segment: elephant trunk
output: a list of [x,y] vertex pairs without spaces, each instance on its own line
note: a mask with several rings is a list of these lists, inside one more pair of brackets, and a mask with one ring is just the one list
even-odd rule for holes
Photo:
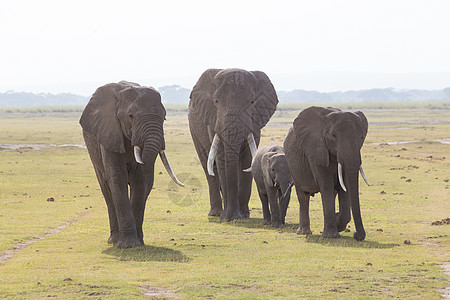
[[156,135],[154,135],[154,136],[145,140],[143,146],[143,151],[142,160],[146,163],[153,162],[155,161],[157,156],[160,152],[162,150],[164,150],[164,140],[163,136],[162,138]]
[[293,183],[294,182],[290,183],[288,179],[283,181],[279,183],[281,193],[279,202],[281,217],[281,219],[284,225],[287,210],[290,200],[291,190]]
[[[151,116],[143,117],[136,120],[133,129],[131,142],[134,148],[135,156],[137,163],[150,163],[154,162],[161,149],[164,150],[165,146],[163,131],[163,120],[159,116],[155,116]],[[138,160],[137,155],[141,158],[141,161]]]
[[138,121],[132,135],[133,136],[132,141],[136,162],[146,165],[146,167],[153,167],[157,156],[159,155],[166,170],[175,183],[181,186],[185,185],[177,179],[171,168],[164,151],[165,145],[163,130],[162,121],[157,118],[152,118],[144,121]]
[[356,240],[361,241],[365,239],[366,234],[363,226],[360,207],[359,194],[359,184],[358,180],[359,176],[359,167],[351,167],[353,168],[345,167],[345,180],[347,184],[348,191],[351,205],[351,209],[353,217],[356,230],[354,237]]
[[[362,163],[360,149],[359,145],[349,140],[342,144],[347,146],[347,148],[338,148],[338,153],[337,157],[338,163],[338,173],[339,181],[343,190],[348,193],[350,200],[350,206],[356,230],[354,237],[356,240],[361,241],[365,239],[366,234],[363,226],[361,214],[359,196],[359,175]],[[349,145],[353,145],[352,147],[348,147]]]
[[[214,162],[216,158],[218,145],[220,139],[217,133],[215,135],[212,142],[208,156],[207,165],[207,170],[209,175],[214,176],[215,176],[213,169]],[[256,154],[257,148],[253,133],[249,133],[247,137],[247,140],[248,144],[252,157],[252,162]],[[248,169],[242,170],[245,172],[251,172],[251,165]]]
[[225,145],[224,149],[225,151],[225,183],[224,181],[226,191],[227,205],[225,213],[226,213],[226,219],[228,220],[241,218],[239,210],[239,193],[238,189],[239,183],[238,177],[239,179],[239,148],[234,145]]

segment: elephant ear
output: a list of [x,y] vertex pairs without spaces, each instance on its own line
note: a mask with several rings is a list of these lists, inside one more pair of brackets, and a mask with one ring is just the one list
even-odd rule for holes
[[364,141],[368,131],[368,121],[363,112],[359,111],[358,111],[354,113],[357,115],[358,115],[361,121],[361,124],[364,131]]
[[124,153],[125,149],[123,135],[119,120],[117,117],[117,93],[126,87],[125,85],[112,83],[114,84],[108,84],[98,88],[92,96],[85,108],[80,119],[80,123],[83,129],[95,136],[98,142],[107,149],[114,152]]
[[255,109],[252,116],[254,129],[260,129],[266,125],[275,111],[278,103],[278,100],[276,92],[268,76],[264,72],[258,71],[252,71],[251,73],[256,77],[257,81],[256,95],[255,104]]
[[273,187],[275,183],[274,182],[271,175],[270,174],[270,159],[274,154],[275,156],[276,152],[268,152],[263,155],[261,159],[261,167],[263,175],[264,180],[266,187]]
[[329,166],[329,157],[328,150],[325,143],[325,139],[323,133],[323,118],[330,113],[338,111],[336,109],[312,106],[300,112],[300,113],[293,123],[294,130],[298,146],[304,151],[307,156],[315,161],[315,163],[321,166]]
[[201,76],[193,88],[190,95],[189,109],[189,113],[197,115],[200,119],[204,122],[205,126],[212,125],[213,127],[216,122],[216,108],[212,99],[214,90],[214,86],[213,82],[214,78],[222,69],[207,69]]

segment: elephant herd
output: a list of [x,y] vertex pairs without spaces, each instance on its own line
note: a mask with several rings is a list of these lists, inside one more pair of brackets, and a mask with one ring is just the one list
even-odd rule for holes
[[[258,149],[262,130],[275,111],[278,103],[276,92],[268,76],[264,72],[238,69],[208,69],[201,76],[193,88],[190,97],[188,118],[190,131],[194,145],[208,182],[210,202],[209,215],[231,220],[250,217],[249,204],[253,177],[263,206],[264,223],[276,227],[283,226],[290,199],[291,187],[295,185],[300,208],[300,223],[297,234],[311,234],[309,214],[309,198],[316,193],[321,192],[324,218],[323,238],[337,238],[346,227],[353,214],[356,230],[354,238],[359,241],[364,240],[365,234],[360,211],[358,184],[359,171],[368,184],[361,166],[361,156],[360,151],[367,133],[368,121],[362,112],[345,112],[334,108],[310,107],[300,112],[287,134],[282,147],[272,143]],[[166,157],[163,128],[166,112],[159,93],[153,88],[140,86],[135,83],[123,81],[102,86],[96,90],[83,112],[80,120],[86,145],[102,192],[107,205],[110,225],[110,235],[108,242],[122,249],[144,245],[142,227],[146,201],[153,186],[155,161],[159,155],[168,173],[177,184],[184,186],[175,176]],[[336,193],[339,201],[339,213],[335,212]]]

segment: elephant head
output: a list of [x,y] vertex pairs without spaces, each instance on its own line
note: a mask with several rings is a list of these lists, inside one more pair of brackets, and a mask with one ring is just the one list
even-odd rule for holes
[[365,176],[361,165],[362,163],[360,150],[364,142],[368,128],[368,122],[365,116],[362,112],[343,112],[338,109],[318,107],[310,107],[301,112],[293,124],[297,142],[299,147],[303,150],[310,160],[314,162],[316,166],[329,167],[331,163],[335,165],[332,167],[336,175],[335,180],[339,182],[342,190],[347,193],[350,199],[351,207],[356,229],[355,238],[362,241],[365,237],[365,232],[362,223],[359,199],[358,172],[359,171],[368,185],[368,182]]
[[109,151],[120,153],[124,153],[133,148],[136,162],[142,164],[144,168],[148,167],[152,168],[157,155],[159,154],[168,173],[177,184],[182,185],[172,171],[165,155],[165,145],[163,128],[166,112],[161,102],[160,94],[153,87],[142,87],[135,83],[120,81],[122,82],[107,84],[97,89],[84,110],[80,119],[80,123],[83,129],[95,136],[100,144]]
[[[255,71],[251,72],[240,69],[210,69],[204,72],[193,89],[191,96],[192,101],[189,109],[201,110],[198,113],[203,117],[205,125],[209,127],[214,134],[212,144],[210,155],[210,165],[214,160],[217,150],[216,146],[220,139],[227,149],[226,155],[237,157],[243,141],[248,141],[253,155],[255,154],[257,146],[254,142],[254,133],[258,132],[269,120],[276,109],[278,101],[274,88],[266,74],[259,71]],[[211,167],[210,170],[210,175],[214,175]],[[203,103],[196,106],[196,102]]]
[[[276,109],[278,101],[274,87],[265,73],[258,71],[251,72],[240,69],[208,69],[201,76],[192,90],[190,98],[189,113],[192,117],[200,119],[204,127],[208,129],[209,138],[211,145],[208,149],[209,153],[207,168],[209,175],[214,176],[213,165],[220,146],[222,156],[220,160],[224,162],[224,174],[221,178],[221,190],[225,198],[238,199],[238,184],[239,173],[240,155],[245,147],[249,147],[252,155],[255,155],[259,141],[260,130],[269,120]],[[245,168],[250,167],[250,160],[240,167]],[[226,218],[231,220],[230,212]],[[248,184],[250,189],[252,184]],[[227,205],[227,199],[224,204]]]
[[261,167],[263,175],[264,182],[267,189],[272,188],[276,188],[279,200],[279,209],[281,216],[281,220],[283,224],[285,219],[286,213],[290,200],[291,188],[293,184],[290,174],[288,163],[286,157],[284,153],[276,152],[268,152],[262,156],[261,161]]

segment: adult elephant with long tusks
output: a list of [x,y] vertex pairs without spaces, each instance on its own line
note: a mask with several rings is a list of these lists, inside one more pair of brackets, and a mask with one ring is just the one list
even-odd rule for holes
[[127,248],[144,245],[142,226],[146,201],[152,188],[154,180],[154,166],[156,158],[159,155],[168,173],[177,184],[183,185],[176,177],[172,171],[164,152],[165,146],[163,128],[166,112],[161,102],[160,94],[154,89],[150,87],[142,87],[134,83],[122,81],[118,83],[107,84],[98,88],[93,95],[84,110],[80,120],[86,145],[99,183],[107,205],[110,225],[110,236],[107,243],[116,243],[118,248]]
[[[363,112],[344,112],[338,109],[318,107],[309,107],[301,112],[294,121],[284,141],[284,148],[296,189],[300,207],[300,224],[297,234],[311,234],[309,214],[309,202],[310,196],[317,192],[321,192],[324,218],[324,228],[321,236],[328,238],[335,238],[340,237],[339,232],[344,230],[351,219],[352,213],[356,229],[353,237],[359,241],[364,240],[366,235],[362,221],[360,207],[358,177],[360,172],[365,182],[369,184],[363,170],[360,150],[366,137],[368,126],[368,122]],[[339,205],[339,212],[335,214],[335,199],[338,193]]]
[[211,216],[220,216],[226,220],[230,220],[249,217],[249,211],[248,204],[251,192],[252,177],[251,173],[242,171],[251,167],[252,158],[255,154],[260,140],[260,130],[269,120],[276,109],[278,101],[274,87],[265,73],[258,71],[251,72],[240,69],[208,69],[201,76],[191,92],[189,107],[189,125],[194,144],[208,181],[211,208],[209,214]]

